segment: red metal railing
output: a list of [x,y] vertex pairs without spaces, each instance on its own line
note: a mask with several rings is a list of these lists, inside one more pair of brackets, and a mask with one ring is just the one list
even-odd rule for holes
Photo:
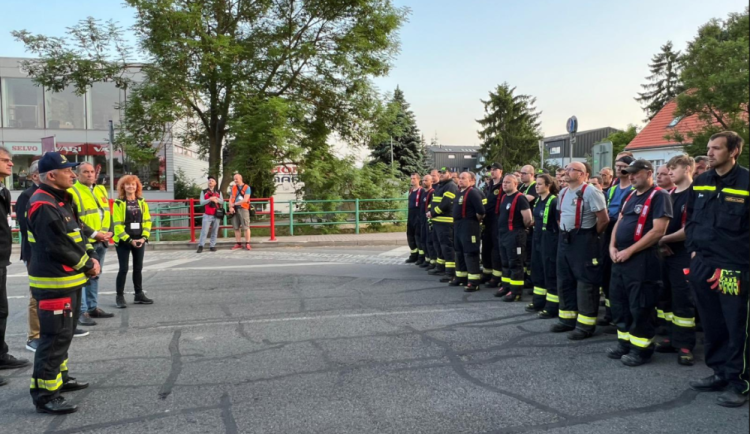
[[[164,218],[184,218],[188,220],[189,226],[152,226],[151,231],[153,235],[157,231],[172,231],[187,230],[190,234],[190,242],[196,242],[196,231],[201,231],[201,226],[196,224],[196,218],[202,218],[203,213],[196,214],[196,207],[200,207],[198,199],[185,199],[183,200],[147,200],[147,203],[154,205],[163,203],[168,204],[183,204],[188,207],[187,212],[151,212],[152,222]],[[251,229],[268,228],[270,232],[270,236],[269,241],[276,241],[275,232],[275,218],[274,198],[251,198],[249,202],[264,203],[268,203],[268,209],[264,211],[256,211],[256,215],[269,215],[268,224],[263,225],[253,224],[249,226]],[[219,229],[231,229],[234,227],[231,225],[221,225]],[[115,200],[110,199],[110,210]],[[158,211],[158,207],[152,206],[149,208]],[[12,232],[16,233],[20,230],[13,228]],[[12,216],[15,220],[15,212],[12,212]],[[12,202],[13,207],[15,208],[15,202]],[[227,215],[227,219],[232,218]]]

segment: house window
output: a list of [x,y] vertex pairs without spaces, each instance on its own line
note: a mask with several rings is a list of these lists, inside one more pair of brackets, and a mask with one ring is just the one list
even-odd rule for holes
[[448,157],[450,159],[454,159],[457,157],[453,154],[449,154]]
[[124,98],[121,91],[111,82],[96,83],[87,91],[87,123],[88,129],[108,131],[109,125],[109,120],[113,120],[116,126],[120,121],[119,105]]
[[668,124],[667,128],[672,128],[676,126],[683,118],[683,116],[677,116]]
[[552,147],[554,148],[550,148],[550,154],[553,155],[557,155],[561,153],[561,148],[559,147]]
[[47,127],[51,129],[84,129],[84,97],[75,94],[74,87],[70,86],[59,92],[55,92],[45,89],[45,103]]
[[475,157],[472,155],[464,155],[464,159],[471,159]]
[[18,128],[31,129],[44,127],[43,98],[43,90],[41,86],[35,86],[31,79],[19,78],[2,78],[2,92],[0,92],[2,99],[3,127],[10,128]]

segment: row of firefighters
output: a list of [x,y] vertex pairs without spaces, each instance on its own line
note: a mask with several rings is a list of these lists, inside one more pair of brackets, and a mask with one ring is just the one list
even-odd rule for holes
[[[692,365],[696,336],[696,316],[700,317],[705,331],[705,359],[716,375],[690,384],[696,390],[713,390],[731,385],[731,395],[720,404],[731,406],[744,403],[750,386],[746,364],[748,353],[748,277],[750,245],[748,219],[748,170],[733,162],[727,174],[711,170],[692,181],[693,159],[683,155],[668,163],[680,182],[669,191],[654,185],[652,163],[626,156],[617,159],[617,180],[604,192],[587,183],[591,170],[587,164],[574,162],[564,169],[567,186],[558,192],[556,179],[547,174],[538,174],[526,185],[512,175],[503,176],[501,163],[491,165],[491,181],[481,190],[476,187],[475,175],[464,171],[455,181],[449,168],[436,169],[422,178],[414,173],[410,190],[407,239],[412,253],[406,262],[416,264],[452,286],[462,286],[466,292],[480,291],[480,286],[497,289],[496,296],[507,302],[521,301],[525,287],[534,294],[526,309],[544,319],[559,318],[550,331],[568,333],[571,341],[592,337],[597,325],[616,326],[618,343],[606,354],[628,366],[639,366],[649,361],[654,351],[676,353],[679,364]],[[660,324],[668,336],[656,344],[655,335]],[[599,318],[601,295],[605,309]]]

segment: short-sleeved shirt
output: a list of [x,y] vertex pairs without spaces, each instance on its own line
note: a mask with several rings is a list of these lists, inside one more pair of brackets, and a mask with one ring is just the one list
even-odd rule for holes
[[519,191],[520,191],[526,195],[530,195],[534,197],[535,198],[539,197],[535,187],[536,183],[535,181],[532,181],[529,185],[523,184],[519,187]]
[[[581,229],[589,229],[595,227],[597,219],[596,212],[606,209],[606,203],[603,192],[594,187],[588,186],[583,193],[583,202],[581,210]],[[571,231],[575,229],[576,214],[579,192],[585,184],[584,184],[573,190],[568,187],[562,190],[558,202],[558,209],[560,213],[560,230],[565,231]]]
[[[618,250],[622,250],[632,246],[635,242],[635,236],[639,218],[645,204],[651,194],[654,187],[641,194],[634,192],[623,206],[620,219],[615,236],[615,245]],[[658,190],[653,196],[645,223],[641,233],[642,236],[649,232],[653,227],[653,220],[664,217],[673,218],[672,202],[668,193],[664,190]]]
[[509,221],[512,204],[516,196],[518,196],[513,217],[512,215],[513,228],[514,230],[521,229],[525,229],[523,218],[521,211],[530,209],[530,204],[522,192],[517,192],[509,196],[507,194],[500,203],[500,208],[498,211],[498,228],[499,232],[509,232]]
[[[687,205],[690,189],[688,188],[683,191],[678,193],[676,191],[670,194],[670,197],[672,202],[673,216],[668,225],[666,232],[667,235],[677,232],[683,227],[683,215],[686,215],[687,211]],[[685,250],[685,241],[678,241],[680,242],[668,243],[673,252],[681,251]]]
[[609,217],[612,222],[616,221],[619,216],[620,211],[622,202],[632,190],[632,187],[620,188],[620,184],[616,184],[611,187],[607,191],[607,197],[610,198],[608,204],[608,211]]

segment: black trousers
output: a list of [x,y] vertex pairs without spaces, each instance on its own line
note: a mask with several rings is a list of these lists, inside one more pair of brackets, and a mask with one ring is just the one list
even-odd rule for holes
[[609,254],[609,246],[611,239],[613,229],[616,221],[610,220],[605,232],[601,235],[602,241],[602,252],[601,256],[602,268],[602,282],[601,287],[605,300],[605,319],[611,319],[612,317],[609,295],[611,274],[612,266],[613,264]]
[[502,276],[502,280],[503,286],[510,289],[513,294],[518,296],[522,295],[524,283],[524,263],[527,232],[523,229],[515,229],[512,231],[508,230],[498,231],[498,240],[501,259],[503,265]]
[[123,295],[128,271],[130,255],[133,259],[133,275],[132,279],[135,293],[137,294],[142,292],[142,272],[145,249],[145,245],[139,248],[137,248],[128,243],[120,241],[116,247],[119,265],[119,269],[116,279],[116,289],[117,295]]
[[434,258],[436,266],[436,270],[441,271],[445,271],[445,260],[443,256],[437,231],[434,222],[431,222],[430,230],[431,240],[435,256]]
[[5,341],[5,336],[7,328],[7,320],[9,316],[9,306],[7,296],[7,267],[0,267],[0,356],[3,356],[9,352],[8,347]]
[[454,238],[455,242],[456,268],[455,276],[463,282],[470,282],[474,285],[480,284],[481,280],[480,260],[481,227],[479,222],[475,220],[462,219],[455,222],[454,226],[455,230]]
[[533,242],[532,259],[532,280],[534,287],[533,298],[532,302],[536,310],[544,310],[554,316],[558,314],[559,297],[557,291],[557,277],[556,272],[557,250],[558,237],[556,232],[548,231],[545,230],[535,234]]
[[559,307],[559,319],[561,323],[570,326],[574,326],[588,332],[594,332],[599,305],[599,290],[602,276],[600,239],[595,228],[566,232],[560,232],[556,267],[558,292],[560,302]]
[[407,239],[408,245],[410,249],[411,256],[415,257],[418,255],[417,230],[417,226],[418,208],[408,208],[407,229]]
[[688,283],[688,279],[683,270],[690,268],[690,259],[689,254],[685,249],[674,255],[663,257],[661,265],[662,279],[663,284],[660,296],[657,303],[658,322],[664,322],[669,330],[671,345],[676,348],[694,349],[696,343],[695,326],[695,305],[692,292]]
[[453,224],[447,223],[433,222],[433,229],[437,236],[440,248],[440,253],[438,261],[438,269],[443,261],[444,269],[447,276],[454,276],[456,264],[455,262],[454,239],[454,229]]
[[613,318],[618,330],[618,342],[632,351],[640,353],[644,357],[650,357],[653,352],[653,339],[655,335],[655,321],[654,312],[662,284],[656,248],[652,247],[634,254],[627,262],[613,264],[610,291],[610,301]]
[[748,335],[748,294],[750,290],[749,272],[742,272],[739,284],[739,295],[724,294],[710,289],[711,283],[706,282],[715,272],[714,267],[708,265],[700,254],[691,260],[689,281],[694,293],[697,309],[703,325],[705,344],[705,361],[715,374],[727,380],[731,386],[742,393],[747,394],[750,389],[750,380],[747,363],[750,358]]
[[425,255],[425,261],[432,262],[437,260],[437,256],[434,249],[433,244],[430,222],[425,219],[427,218],[422,218],[420,222],[421,239],[424,247]]
[[44,290],[32,288],[31,292],[39,304],[37,311],[40,325],[39,345],[35,353],[30,392],[35,405],[41,405],[57,397],[63,384],[68,381],[68,350],[73,337],[73,333],[80,308],[81,288],[58,290]]
[[492,274],[494,281],[500,281],[502,277],[502,262],[499,247],[497,223],[496,217],[484,220],[484,227],[482,231],[481,250],[481,255],[483,270],[485,274]]

